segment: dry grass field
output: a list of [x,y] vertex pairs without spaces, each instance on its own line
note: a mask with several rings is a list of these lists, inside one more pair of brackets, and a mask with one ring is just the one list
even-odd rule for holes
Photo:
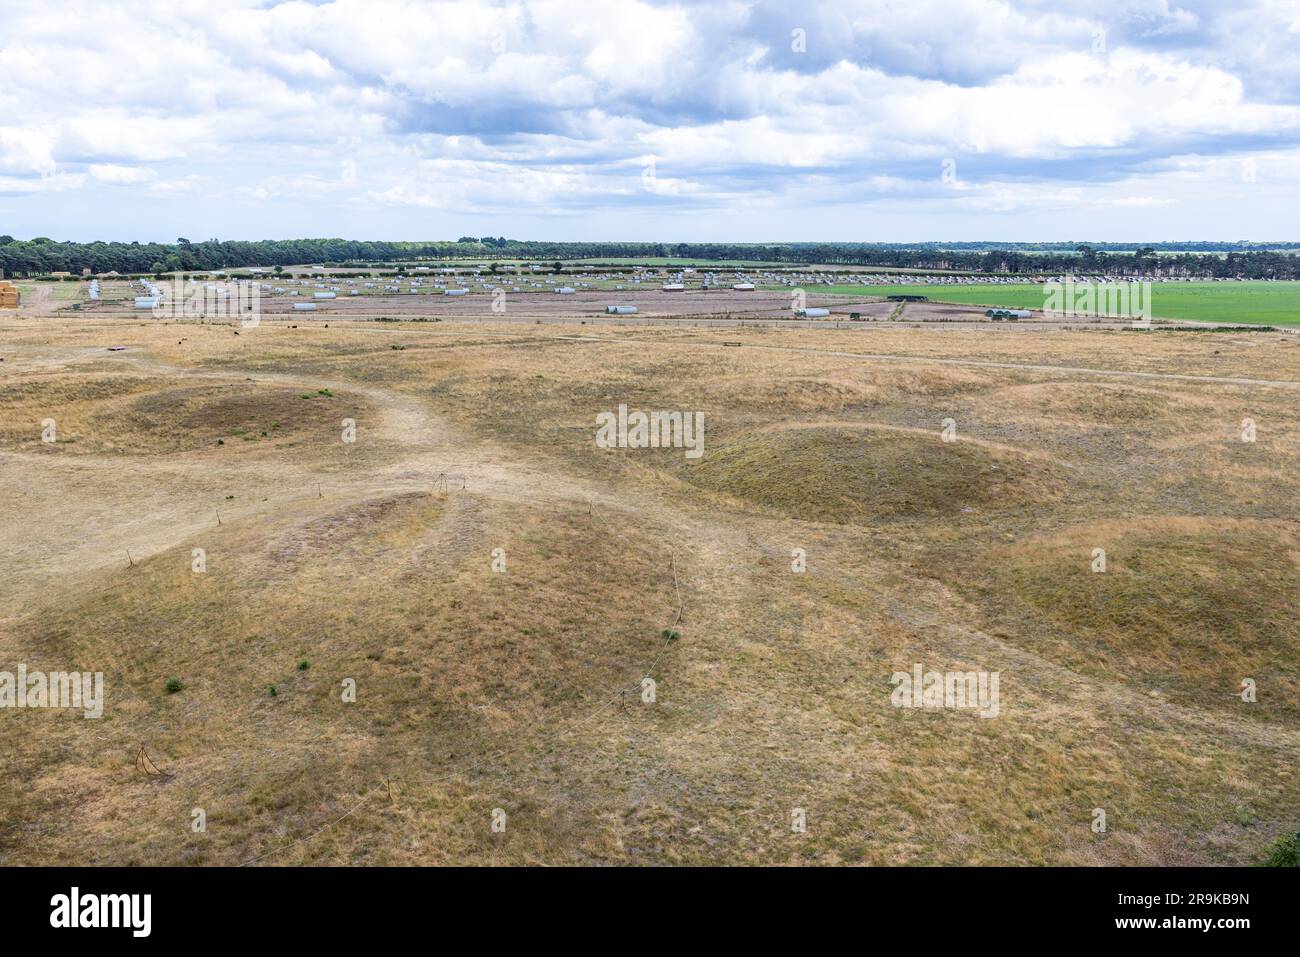
[[[103,671],[107,696],[102,719],[56,709],[0,710],[0,864],[1252,864],[1300,824],[1300,425],[1300,337],[1268,332],[1033,331],[1001,328],[687,329],[472,323],[264,322],[258,326],[36,316],[0,319],[0,669]],[[999,713],[893,707],[891,676],[916,666],[1000,674]],[[705,450],[597,448],[596,416],[618,409],[702,411]]]

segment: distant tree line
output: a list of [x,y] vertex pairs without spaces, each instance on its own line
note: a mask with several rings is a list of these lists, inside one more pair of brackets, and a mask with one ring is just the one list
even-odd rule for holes
[[1075,244],[1033,243],[932,243],[910,244],[850,243],[689,243],[516,241],[501,237],[461,237],[458,241],[394,242],[313,239],[193,242],[182,237],[174,243],[59,242],[46,238],[20,240],[0,235],[0,267],[6,276],[31,276],[57,272],[128,273],[193,272],[252,266],[270,267],[309,264],[383,264],[413,260],[434,261],[465,258],[522,260],[550,267],[554,262],[581,259],[635,260],[655,257],[677,260],[778,262],[939,270],[988,274],[1089,274],[1187,277],[1300,279],[1300,243],[1160,243],[1136,247],[1118,243]]

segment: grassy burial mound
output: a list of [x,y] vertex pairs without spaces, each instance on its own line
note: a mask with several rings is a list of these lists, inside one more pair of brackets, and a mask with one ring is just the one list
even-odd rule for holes
[[[1198,708],[1227,709],[1248,717],[1294,718],[1300,711],[1300,625],[1295,618],[1295,597],[1300,594],[1300,528],[1296,524],[1198,518],[1169,518],[1080,526],[1050,537],[992,549],[961,564],[936,563],[935,567],[955,569],[952,584],[983,608],[990,630],[1072,667]],[[1246,678],[1256,681],[1259,702],[1246,705],[1239,696]],[[1097,548],[1105,552],[1104,572],[1099,569]]]
[[1125,428],[1160,419],[1185,410],[1188,405],[1202,406],[1193,397],[1124,384],[1090,383],[1037,383],[1032,385],[1011,387],[990,397],[990,405],[999,414],[1011,413],[1022,419],[1043,418],[1084,427],[1113,426]]
[[879,520],[921,520],[975,512],[998,513],[1020,509],[1059,497],[1062,484],[1050,465],[1006,449],[963,439],[949,443],[941,440],[939,431],[927,433],[899,429],[826,425],[749,432],[712,451],[698,463],[685,468],[684,477],[694,485],[794,519],[841,524],[863,524]]
[[[6,759],[15,785],[0,796],[0,816],[15,826],[0,837],[0,861],[19,849],[32,862],[235,864],[272,851],[277,862],[344,860],[413,864],[488,857],[521,864],[562,847],[580,858],[603,839],[581,811],[591,795],[603,794],[620,762],[602,760],[599,742],[609,727],[590,721],[593,713],[621,720],[620,688],[635,705],[644,671],[657,661],[659,678],[672,673],[676,654],[660,632],[674,621],[672,552],[658,536],[591,519],[583,509],[506,505],[469,494],[403,493],[352,502],[311,500],[270,520],[228,522],[136,565],[110,570],[19,621],[0,643],[0,655],[46,669],[71,660],[102,667],[111,703],[100,722],[20,711]],[[401,810],[389,800],[305,848],[292,846],[380,782],[391,782]],[[500,803],[542,822],[494,842],[484,815]],[[206,834],[189,833],[191,807],[205,807],[210,825]],[[163,775],[140,769],[136,762],[141,743]],[[192,544],[206,550],[206,572],[193,572]],[[355,701],[344,701],[345,681],[354,682]],[[86,859],[88,830],[97,836]],[[39,826],[41,842],[24,837]]]
[[302,390],[297,388],[245,383],[234,385],[194,386],[167,390],[140,397],[115,414],[117,418],[134,424],[133,432],[148,443],[156,443],[162,451],[179,451],[210,446],[220,441],[224,445],[269,442],[281,448],[334,445],[339,439],[342,417],[365,418],[370,405],[355,394],[337,393],[329,389]]
[[[307,446],[326,448],[338,443],[342,417],[362,418],[371,406],[359,396],[326,389],[303,389],[257,383],[184,383],[173,378],[111,375],[91,377],[58,376],[20,380],[0,386],[0,440],[7,449],[30,451],[45,450],[65,454],[167,454],[219,447],[235,449],[255,444],[269,444],[286,449]],[[42,441],[43,422],[54,421],[54,442]]]

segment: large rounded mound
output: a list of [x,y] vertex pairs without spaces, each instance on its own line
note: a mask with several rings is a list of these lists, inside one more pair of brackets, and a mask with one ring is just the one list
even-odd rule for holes
[[1076,528],[1052,538],[1008,546],[951,566],[955,586],[974,598],[986,613],[990,629],[1083,672],[1098,674],[1160,694],[1168,694],[1194,706],[1242,707],[1243,680],[1251,678],[1259,690],[1257,706],[1243,711],[1253,716],[1297,711],[1300,694],[1300,625],[1295,618],[1295,601],[1300,592],[1300,535],[1293,526],[1247,521],[1174,518]]
[[[632,720],[655,721],[637,693],[610,707],[619,690],[636,684],[652,665],[671,675],[679,654],[661,633],[673,620],[675,557],[661,536],[632,522],[613,529],[574,510],[514,505],[466,494],[388,494],[366,499],[305,499],[269,513],[239,516],[125,569],[106,569],[28,613],[0,636],[0,653],[45,671],[83,660],[104,671],[105,721],[115,733],[99,734],[96,720],[53,721],[31,709],[4,718],[20,721],[19,784],[0,789],[0,816],[27,829],[66,817],[108,836],[97,851],[100,863],[236,864],[283,848],[276,861],[331,859],[422,862],[455,854],[493,853],[488,846],[418,848],[363,832],[332,832],[323,844],[308,839],[338,816],[339,792],[391,779],[410,793],[434,794],[422,831],[457,832],[453,825],[527,781],[511,809],[596,804],[610,787],[602,766],[612,734]],[[192,789],[123,784],[132,765],[126,741],[143,742],[158,765],[205,784],[225,823],[201,847],[166,839],[168,823],[190,814]],[[80,829],[31,851],[33,861],[65,858]],[[494,572],[488,555],[498,546],[508,549],[508,571]],[[207,571],[194,574],[191,547],[207,549]],[[571,776],[558,771],[570,761],[582,762]],[[608,775],[620,779],[618,757]]]
[[962,439],[946,444],[938,434],[883,428],[819,426],[752,432],[722,447],[706,450],[703,458],[687,467],[686,479],[698,487],[728,495],[800,520],[855,524],[876,520],[941,517],[970,512],[1001,512],[1059,496],[1060,486],[1049,466],[1013,452]]
[[209,385],[162,389],[121,403],[102,404],[90,410],[78,444],[81,451],[166,454],[216,447],[218,443],[233,449],[265,445],[281,447],[330,447],[337,442],[342,417],[357,417],[368,407],[359,397],[326,389],[304,389],[250,384]]
[[[1089,425],[1129,425],[1159,419],[1167,415],[1176,407],[1168,394],[1124,384],[1085,382],[1067,383],[1043,383],[1007,389],[995,397],[997,402],[1028,413]],[[1190,401],[1180,397],[1179,403]]]
[[158,451],[180,451],[211,446],[221,439],[225,444],[272,443],[277,445],[332,444],[337,441],[341,417],[355,417],[362,411],[358,397],[321,389],[302,390],[288,387],[245,384],[173,388],[137,398],[126,405],[109,411],[103,424],[118,426],[124,448]]
[[[228,450],[262,446],[331,448],[337,445],[343,417],[361,418],[372,406],[362,397],[325,388],[296,388],[256,383],[182,385],[174,379],[137,376],[107,376],[80,380],[69,375],[10,384],[0,389],[0,407],[4,420],[0,427],[0,447],[65,454],[166,454],[225,446]],[[52,421],[55,442],[43,442],[42,431]]]

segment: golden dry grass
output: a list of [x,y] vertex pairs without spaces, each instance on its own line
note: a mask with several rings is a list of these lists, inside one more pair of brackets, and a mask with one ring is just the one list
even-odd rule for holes
[[784,516],[807,521],[863,524],[888,519],[935,520],[978,511],[995,514],[1058,498],[1060,482],[1049,465],[998,447],[967,441],[944,442],[939,431],[863,428],[841,425],[812,426],[744,434],[684,469],[684,478],[696,486],[762,506]]
[[[50,711],[1,711],[0,863],[861,863],[1249,863],[1296,824],[1300,743],[1293,602],[1299,578],[1293,504],[1300,486],[1294,388],[1043,371],[1044,365],[1300,381],[1296,341],[1280,335],[875,331],[871,333],[475,326],[224,327],[24,320],[0,325],[0,464],[6,471],[0,665],[103,670],[109,697],[103,720]],[[1000,716],[892,708],[890,674],[919,662],[927,668],[1000,671]],[[594,416],[617,407],[704,411],[706,457],[692,464],[677,450],[597,450]],[[72,442],[52,450],[38,440],[47,415]],[[358,443],[342,446],[337,419],[356,418]],[[1233,697],[1242,677],[1257,679],[1258,702]],[[1092,547],[1107,549],[1108,572],[1089,571]],[[141,744],[166,776],[136,769]],[[639,698],[647,669],[658,683],[653,705]],[[791,833],[792,809],[807,810],[808,833]],[[1244,415],[1260,425],[1256,443],[1238,436]],[[1090,831],[1095,807],[1107,809],[1108,833]],[[957,421],[958,443],[938,439],[946,417]],[[193,808],[207,811],[207,833],[190,830]],[[509,814],[504,834],[490,829],[493,808]],[[356,680],[356,704],[339,699],[344,679]],[[193,548],[205,550],[207,572],[191,571]],[[791,571],[793,549],[807,553],[807,572]]]
[[[323,446],[340,431],[341,418],[362,415],[368,410],[357,396],[325,390],[237,384],[188,384],[180,380],[139,375],[36,378],[0,385],[0,440],[9,448],[46,451],[52,454],[166,454],[232,445],[232,452],[249,442],[270,442],[283,449]],[[55,443],[42,441],[42,422],[53,419]]]
[[[953,587],[964,588],[990,610],[989,627],[996,632],[1009,622],[1008,636],[1081,672],[1101,675],[1157,695],[1168,695],[1190,707],[1210,707],[1256,717],[1295,719],[1300,705],[1300,627],[1293,612],[1300,590],[1300,525],[1289,523],[1179,517],[1071,527],[1046,538],[993,548],[952,569]],[[1258,674],[1269,675],[1263,708],[1240,709],[1241,682]],[[1105,562],[1094,571],[1094,549],[1103,549]]]

